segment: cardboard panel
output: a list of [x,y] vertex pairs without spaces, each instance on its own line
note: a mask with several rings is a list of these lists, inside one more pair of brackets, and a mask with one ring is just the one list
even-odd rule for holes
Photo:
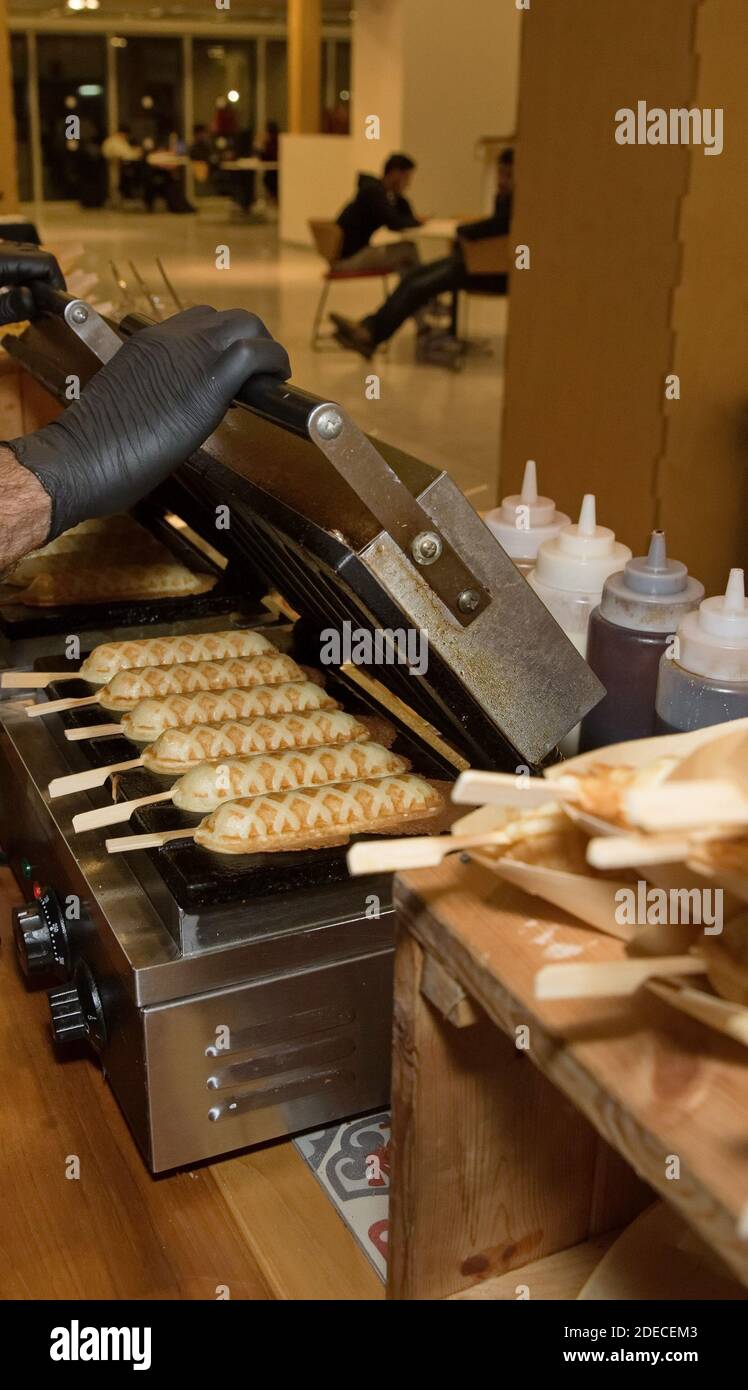
[[712,593],[723,589],[729,566],[748,563],[748,263],[745,252],[748,223],[748,86],[745,67],[748,50],[748,7],[743,0],[706,0],[699,10],[696,38],[698,61],[697,107],[724,109],[724,148],[719,156],[706,156],[697,148],[692,155],[690,183],[682,205],[680,232],[683,248],[682,281],[674,303],[674,370],[680,377],[681,399],[666,404],[665,448],[658,475],[661,521],[666,526],[673,551],[683,557]]
[[695,18],[699,0],[605,0],[564,0],[563,5],[538,3],[523,15],[516,206],[511,239],[531,246],[531,269],[512,273],[501,475],[501,492],[516,491],[526,458],[537,459],[542,490],[555,496],[561,509],[575,515],[584,490],[598,493],[598,516],[639,552],[656,516],[656,467],[664,432],[664,381],[672,360],[672,300],[679,273],[679,204],[687,185],[690,151],[683,146],[621,146],[615,142],[615,112],[644,98],[650,107],[690,107],[696,87]]

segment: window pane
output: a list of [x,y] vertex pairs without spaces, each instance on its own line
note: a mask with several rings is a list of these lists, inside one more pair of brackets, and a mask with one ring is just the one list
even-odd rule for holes
[[212,41],[195,39],[193,47],[194,57],[194,113],[196,125],[205,125],[213,136],[226,135],[232,139],[241,133],[252,138],[239,143],[252,143],[261,132],[255,132],[256,74],[256,59],[255,44],[253,40],[216,43]]
[[117,65],[120,124],[130,126],[132,143],[140,146],[144,140],[152,141],[155,146],[164,146],[173,132],[184,138],[183,122],[182,47],[179,38],[126,37],[117,40]]
[[268,120],[276,121],[283,132],[287,129],[288,117],[287,88],[287,46],[285,40],[272,40],[267,41],[266,50],[266,107]]
[[[71,35],[39,35],[37,40],[43,180],[43,196],[47,199],[77,199],[89,206],[101,205],[106,198],[106,166],[99,150],[106,131],[106,63],[105,40],[103,36]],[[70,116],[80,120],[80,139],[70,138]]]
[[22,201],[29,201],[32,197],[32,186],[30,140],[30,127],[28,115],[27,90],[27,47],[26,36],[21,34],[12,34],[11,39],[11,56],[18,184],[19,188],[19,196]]

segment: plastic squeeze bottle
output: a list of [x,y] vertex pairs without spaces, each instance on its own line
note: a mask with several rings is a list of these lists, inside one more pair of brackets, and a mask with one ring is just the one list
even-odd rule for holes
[[748,603],[745,596],[744,571],[735,567],[730,573],[725,594],[704,599],[697,610],[686,615],[678,626],[676,650],[673,656],[663,655],[660,664],[656,698],[656,727],[659,732],[687,731],[717,724],[748,715]]
[[660,660],[671,643],[682,617],[696,608],[704,596],[704,586],[689,575],[685,564],[667,557],[664,531],[653,530],[647,555],[630,559],[623,569],[609,576],[604,583],[600,604],[591,614],[588,632],[587,661],[606,689],[607,695],[581,722],[580,748],[582,752],[616,742],[651,736],[655,730],[655,701]]
[[587,494],[583,499],[578,523],[564,526],[555,538],[546,541],[540,546],[535,567],[527,579],[553,616],[572,641],[582,656],[586,655],[588,621],[592,611],[599,603],[604,582],[610,574],[621,569],[633,555],[628,546],[616,541],[613,530],[596,524],[595,495]]
[[536,465],[534,460],[527,460],[524,470],[521,493],[504,496],[500,507],[485,514],[484,521],[521,572],[527,575],[534,566],[540,545],[556,536],[562,527],[569,524],[571,518],[557,510],[553,499],[538,495]]

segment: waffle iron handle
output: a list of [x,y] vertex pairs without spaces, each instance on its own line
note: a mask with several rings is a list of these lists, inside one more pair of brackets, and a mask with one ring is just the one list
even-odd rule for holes
[[[264,419],[302,438],[309,439],[309,422],[314,409],[324,403],[317,397],[298,388],[279,381],[275,376],[258,375],[251,378],[237,395],[236,400]],[[153,320],[138,313],[130,313],[122,319],[120,326],[126,336],[153,325]]]
[[[267,421],[314,443],[360,498],[405,557],[437,595],[459,625],[467,628],[491,602],[489,593],[419,501],[413,496],[370,440],[340,406],[265,375],[255,376],[246,383],[236,400]],[[50,292],[42,309],[59,314],[102,362],[108,362],[123,342],[115,331],[89,304],[58,292]],[[150,319],[135,313],[125,316],[118,327],[127,336],[151,325]]]

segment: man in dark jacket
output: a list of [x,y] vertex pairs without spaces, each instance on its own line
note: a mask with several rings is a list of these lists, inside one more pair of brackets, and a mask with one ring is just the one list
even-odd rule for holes
[[[497,294],[507,293],[507,275],[468,276],[458,240],[450,256],[418,267],[407,274],[377,312],[357,322],[336,314],[330,315],[335,327],[335,337],[342,346],[357,351],[368,359],[380,344],[388,340],[410,316],[418,317],[424,306],[445,292],[469,287],[480,281],[475,287]],[[513,185],[513,149],[506,149],[501,154],[498,164],[498,183],[493,214],[487,218],[458,227],[457,236],[464,240],[480,240],[506,235],[510,228]]]
[[401,231],[421,225],[423,219],[415,214],[405,194],[415,168],[415,162],[406,154],[396,153],[387,158],[381,179],[367,174],[359,174],[356,197],[344,207],[336,221],[344,234],[336,267],[348,270],[379,270],[402,274],[419,263],[418,249],[412,241],[405,240],[374,247],[369,244],[373,233],[383,226],[393,231]]

